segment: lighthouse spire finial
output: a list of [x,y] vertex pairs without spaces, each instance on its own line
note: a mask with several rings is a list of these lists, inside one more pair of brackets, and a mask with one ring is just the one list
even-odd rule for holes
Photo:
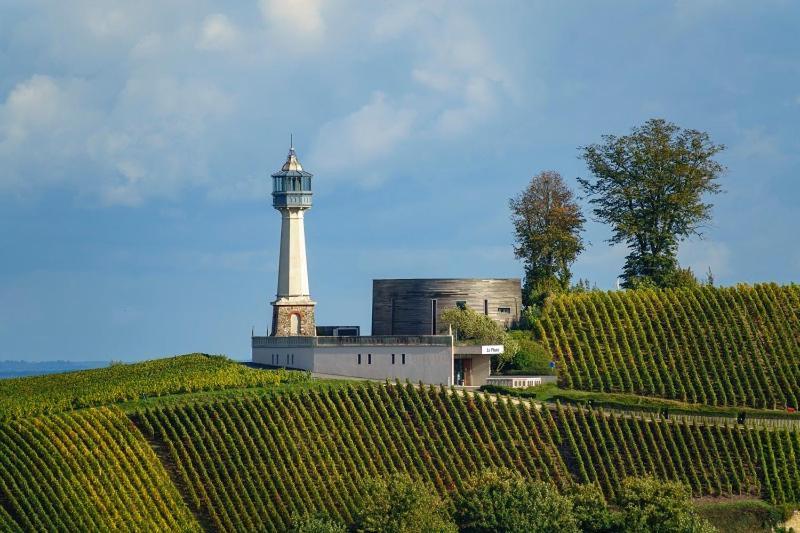
[[297,157],[293,144],[293,134],[290,133],[290,149],[285,162],[281,169],[283,171],[302,171],[303,169]]

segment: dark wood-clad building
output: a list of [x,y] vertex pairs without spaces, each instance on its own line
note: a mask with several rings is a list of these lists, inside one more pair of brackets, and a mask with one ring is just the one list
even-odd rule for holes
[[447,326],[441,323],[440,317],[442,312],[450,308],[469,307],[477,312],[485,314],[504,326],[509,326],[519,319],[521,306],[521,279],[377,279],[373,281],[372,335],[434,335],[447,333]]

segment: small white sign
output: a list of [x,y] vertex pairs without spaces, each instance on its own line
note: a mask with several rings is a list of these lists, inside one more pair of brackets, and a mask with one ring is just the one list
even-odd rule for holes
[[482,355],[491,355],[500,354],[504,353],[504,345],[485,345],[481,347],[481,351]]

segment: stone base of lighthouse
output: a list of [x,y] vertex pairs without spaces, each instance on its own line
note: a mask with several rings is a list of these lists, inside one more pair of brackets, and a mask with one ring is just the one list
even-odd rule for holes
[[272,323],[271,336],[285,337],[294,336],[316,336],[315,315],[315,302],[309,300],[303,301],[278,300],[272,303],[273,307],[273,318]]

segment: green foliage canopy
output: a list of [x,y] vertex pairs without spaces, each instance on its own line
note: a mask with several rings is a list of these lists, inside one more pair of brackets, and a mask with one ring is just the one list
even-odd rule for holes
[[619,504],[622,516],[622,530],[632,533],[712,533],[716,531],[711,524],[700,517],[693,506],[689,487],[681,483],[661,481],[650,477],[628,478],[623,481]]
[[517,258],[523,261],[525,269],[523,300],[524,305],[539,305],[547,293],[564,291],[569,288],[571,276],[570,267],[584,247],[581,235],[585,220],[571,190],[557,171],[544,171],[533,177],[525,189],[515,197],[508,200],[515,234],[514,252]]
[[469,478],[462,493],[456,500],[456,519],[462,531],[472,533],[487,533],[499,531],[511,533],[567,533],[579,531],[570,499],[560,494],[553,485],[544,482],[527,480],[516,472],[507,469],[485,470]]
[[313,514],[309,513],[298,517],[294,517],[289,533],[347,533],[347,527],[343,524],[322,514]]
[[659,287],[668,286],[668,278],[678,267],[676,255],[679,242],[691,235],[701,235],[700,228],[710,220],[712,204],[704,200],[705,196],[722,192],[717,180],[725,168],[713,158],[725,147],[712,143],[707,133],[679,127],[662,119],[651,119],[624,136],[604,135],[602,143],[582,147],[582,155],[594,179],[578,179],[592,206],[596,218],[613,226],[610,244],[625,243],[630,251],[623,270],[624,286],[631,289],[638,278],[649,278]]
[[497,356],[495,369],[499,372],[508,362],[512,361],[519,348],[518,342],[512,337],[499,325],[489,317],[479,313],[470,308],[464,308],[454,308],[445,310],[441,315],[442,322],[452,327],[459,340],[472,341],[481,344],[502,344],[504,348],[504,353]]
[[603,533],[613,531],[617,525],[618,517],[608,506],[607,502],[599,485],[593,483],[576,485],[569,491],[569,496],[572,502],[574,515],[576,519],[579,530],[584,533]]
[[396,474],[385,478],[373,478],[366,481],[362,497],[356,515],[354,529],[360,532],[391,533],[414,533],[422,531],[433,533],[455,533],[458,529],[450,517],[447,505],[436,493],[432,486],[414,480],[404,474]]
[[517,344],[517,350],[512,359],[511,362],[515,371],[520,374],[545,375],[550,375],[554,373],[549,365],[552,360],[551,354],[545,349],[543,345],[533,338],[533,332],[529,330],[513,330],[507,333]]

